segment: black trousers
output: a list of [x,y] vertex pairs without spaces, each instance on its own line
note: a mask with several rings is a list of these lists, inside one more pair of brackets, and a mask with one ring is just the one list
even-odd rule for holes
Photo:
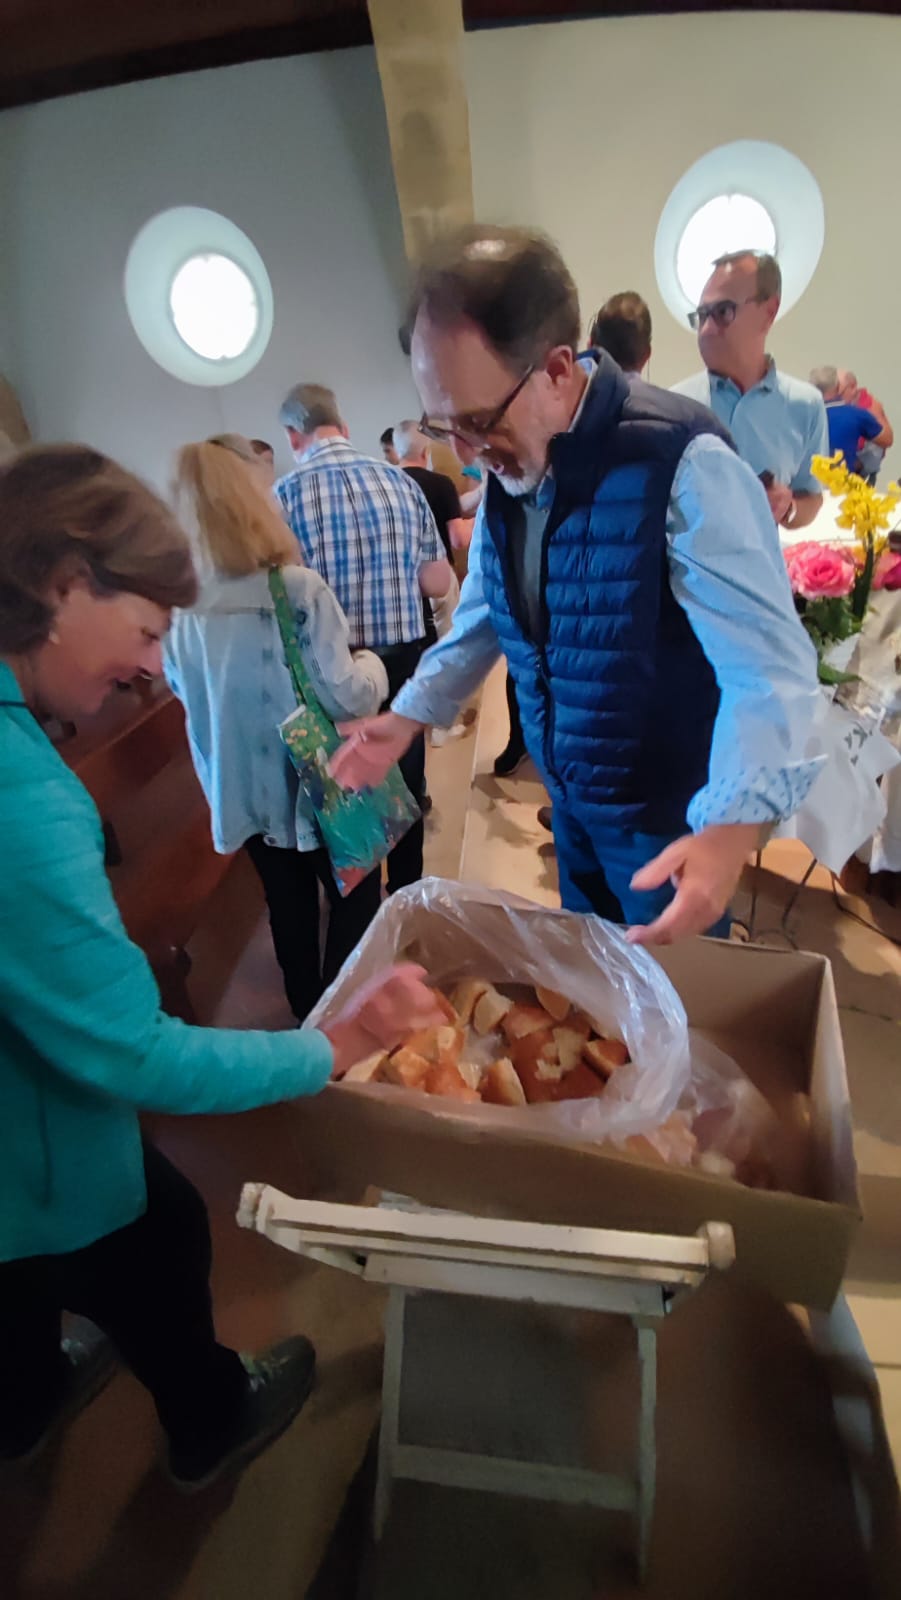
[[[389,894],[400,888],[419,881],[423,873],[424,822],[420,819],[389,854],[387,861],[387,885]],[[402,686],[413,674],[427,646],[427,639],[419,640],[376,651],[387,670],[389,685],[388,698],[381,709],[388,709],[392,700]],[[398,764],[408,788],[418,804],[422,804],[425,794],[425,736],[419,734]]]
[[506,676],[506,696],[510,727],[510,734],[508,742],[508,748],[512,746],[518,749],[524,749],[524,741],[518,702],[514,680],[508,668]]
[[125,1363],[151,1393],[162,1425],[173,1442],[183,1447],[229,1435],[239,1421],[248,1391],[248,1376],[237,1354],[216,1341],[209,1284],[211,1242],[206,1206],[194,1186],[151,1145],[144,1144],[148,1205],[142,1218],[75,1252],[0,1263],[0,1433],[11,1446],[34,1435],[52,1418],[63,1393],[67,1365],[60,1349],[62,1311],[86,1316],[107,1334]]
[[[346,897],[341,897],[333,876],[327,851],[323,848],[307,852],[268,845],[260,834],[247,840],[244,846],[261,880],[267,902],[274,949],[283,976],[287,1000],[298,1021],[303,1021],[365,932],[379,908],[381,897],[381,871],[374,870]],[[324,955],[320,951],[319,884],[324,887],[330,907]]]

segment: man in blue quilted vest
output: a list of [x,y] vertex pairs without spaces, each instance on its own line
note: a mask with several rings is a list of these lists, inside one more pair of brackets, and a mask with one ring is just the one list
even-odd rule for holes
[[804,798],[821,764],[804,758],[817,692],[815,652],[795,612],[765,492],[709,409],[633,379],[600,350],[578,358],[580,316],[576,286],[551,241],[515,228],[469,227],[443,243],[418,272],[410,313],[412,370],[424,405],[422,430],[451,444],[462,462],[481,461],[489,476],[471,547],[469,573],[450,634],[427,654],[384,716],[350,725],[334,766],[340,781],[357,786],[378,778],[425,724],[446,725],[503,652],[515,680],[526,743],[551,795],[563,905],[628,924],[632,942],[663,943],[692,933],[728,931],[727,909],[744,863],[772,825],[791,814]]

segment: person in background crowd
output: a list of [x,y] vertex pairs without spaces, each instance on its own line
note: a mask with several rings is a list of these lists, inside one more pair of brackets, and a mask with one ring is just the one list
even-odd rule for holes
[[730,432],[739,453],[764,484],[775,524],[791,528],[803,528],[813,520],[822,505],[822,491],[809,466],[813,457],[828,452],[828,432],[823,397],[810,385],[779,371],[765,346],[781,302],[781,272],[776,260],[768,254],[740,250],[720,257],[703,291],[701,303],[688,319],[698,333],[698,345],[706,370],[674,386],[673,392],[705,404]]
[[[454,611],[459,600],[460,588],[453,564],[455,550],[467,550],[471,536],[472,521],[463,516],[455,483],[445,474],[435,472],[431,467],[429,440],[419,431],[417,422],[407,419],[394,429],[394,442],[399,464],[420,487],[430,507],[451,567],[451,580],[447,594],[439,600],[423,603],[430,608],[434,638],[429,638],[430,644],[450,631]],[[465,724],[458,717],[449,728],[432,728],[431,743],[437,748],[465,733]]]
[[339,782],[360,785],[374,781],[427,723],[447,720],[504,652],[514,676],[527,747],[550,790],[563,905],[631,924],[629,940],[649,944],[728,927],[727,907],[743,865],[769,825],[793,813],[820,769],[804,755],[819,694],[815,650],[797,615],[764,490],[710,410],[649,385],[629,383],[607,355],[576,357],[581,325],[576,288],[556,248],[544,236],[516,228],[471,226],[440,242],[418,271],[411,308],[413,374],[424,405],[423,432],[452,442],[461,460],[482,459],[491,475],[473,537],[471,565],[451,633],[435,646],[383,716],[344,728],[348,739],[331,764]]
[[652,323],[649,309],[643,298],[635,291],[625,291],[610,297],[595,315],[589,334],[590,347],[604,350],[613,358],[628,377],[639,377],[650,361],[652,349]]
[[[427,645],[421,598],[440,600],[450,588],[451,569],[440,543],[435,523],[421,490],[404,471],[361,455],[351,444],[333,391],[316,384],[300,383],[288,393],[279,414],[297,464],[295,470],[277,482],[276,491],[288,524],[298,541],[305,564],[320,574],[334,593],[349,621],[351,649],[370,649],[380,657],[388,672],[389,696],[393,697],[414,671]],[[388,893],[418,880],[422,876],[424,826],[420,819],[389,855],[387,866]],[[425,743],[420,736],[404,753],[401,767],[407,786],[421,807],[425,799]]]
[[431,467],[429,442],[419,430],[418,422],[406,419],[394,429],[393,438],[397,463],[418,485],[423,492],[433,516],[449,562],[453,562],[454,549],[467,549],[471,533],[470,520],[463,516],[457,489],[452,479],[445,474],[433,471]]
[[397,452],[394,443],[394,429],[390,427],[384,430],[380,436],[380,446],[384,460],[388,463],[395,466],[399,464]]
[[255,438],[249,441],[253,453],[259,462],[267,488],[271,488],[275,478],[275,463],[274,450],[271,444],[264,440]]
[[[114,1369],[113,1349],[150,1392],[168,1439],[168,1471],[180,1489],[195,1490],[253,1458],[289,1425],[313,1386],[315,1354],[309,1340],[295,1335],[258,1359],[239,1355],[216,1339],[209,1283],[211,1244],[207,1212],[198,1191],[141,1134],[138,1112],[231,1113],[316,1092],[379,1044],[399,1041],[414,1011],[432,1014],[435,1003],[416,969],[392,971],[325,1030],[254,1032],[191,1027],[165,1014],[148,961],[124,930],[105,870],[103,829],[94,802],[47,738],[41,721],[94,715],[119,682],[161,671],[161,645],[173,609],[195,603],[196,583],[187,540],[166,505],[137,479],[93,449],[66,445],[25,449],[0,467],[0,815],[4,844],[0,1021],[0,1460],[27,1463],[59,1427],[98,1394]],[[63,1311],[90,1319],[83,1334],[62,1339]]]
[[[829,438],[829,454],[841,453],[848,467],[853,471],[857,470],[861,440],[881,450],[880,461],[893,442],[893,432],[887,421],[883,426],[872,412],[844,397],[838,371],[834,366],[822,366],[811,370],[810,380],[823,396],[826,409]],[[849,392],[850,386],[846,385],[845,393]]]
[[[838,375],[840,396],[847,404],[859,406],[872,413],[882,427],[893,431],[881,403],[865,388],[859,387],[855,373],[841,368]],[[860,441],[856,469],[871,485],[875,483],[885,455],[885,450],[862,437]]]
[[[194,544],[202,585],[197,604],[178,613],[165,648],[165,668],[169,683],[185,707],[189,741],[196,771],[210,807],[214,847],[224,855],[244,848],[258,874],[266,896],[274,948],[283,975],[287,1000],[299,1023],[303,1021],[364,933],[381,904],[381,874],[374,870],[347,897],[340,895],[307,798],[276,728],[297,706],[267,580],[268,569],[281,567],[303,658],[322,708],[335,719],[375,711],[387,694],[387,673],[376,655],[350,652],[346,617],[320,576],[299,564],[297,542],[255,474],[253,446],[238,435],[183,447],[176,463],[175,504]],[[330,906],[325,948],[320,952],[320,885]]]
[[481,503],[484,492],[484,475],[478,463],[470,463],[461,466],[461,476],[473,486],[464,490],[460,495],[460,504],[465,517],[474,517]]

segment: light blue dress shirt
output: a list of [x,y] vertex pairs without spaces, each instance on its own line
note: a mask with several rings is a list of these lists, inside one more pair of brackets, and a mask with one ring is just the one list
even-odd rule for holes
[[743,394],[732,380],[705,370],[673,386],[673,391],[706,405],[730,431],[740,456],[758,474],[771,471],[776,481],[800,493],[822,493],[822,485],[812,476],[810,465],[813,455],[829,455],[827,418],[822,394],[811,385],[779,371],[771,359],[765,377]]
[[[819,693],[815,650],[796,613],[766,494],[746,464],[717,436],[701,434],[687,446],[675,475],[666,522],[671,587],[715,672],[722,696],[713,736],[708,783],[692,798],[687,819],[694,832],[712,824],[777,822],[793,814],[805,798],[824,760],[805,760],[805,750]],[[459,707],[477,688],[501,654],[483,590],[481,560],[485,516],[479,511],[470,548],[469,569],[450,633],[424,656],[417,670],[392,703],[394,711],[423,723],[450,726]]]

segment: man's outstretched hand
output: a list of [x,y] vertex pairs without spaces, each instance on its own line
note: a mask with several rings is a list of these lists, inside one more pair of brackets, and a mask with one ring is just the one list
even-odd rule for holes
[[338,729],[345,741],[334,754],[329,764],[331,775],[344,788],[354,790],[377,785],[406,751],[418,733],[422,732],[423,724],[389,711],[379,715],[339,724]]
[[647,945],[668,944],[679,938],[704,933],[722,917],[728,906],[748,857],[761,843],[761,824],[719,824],[676,840],[632,877],[631,887],[638,890],[655,889],[671,879],[676,889],[675,896],[663,913],[648,926],[631,926],[626,936],[630,943]]

